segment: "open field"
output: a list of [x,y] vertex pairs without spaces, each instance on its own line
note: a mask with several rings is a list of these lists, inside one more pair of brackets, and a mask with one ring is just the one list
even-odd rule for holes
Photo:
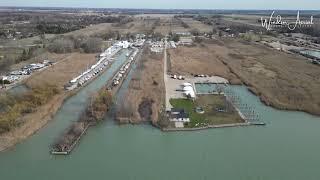
[[170,33],[171,32],[187,32],[188,30],[188,29],[183,27],[181,23],[181,22],[174,18],[168,17],[164,17],[166,18],[160,18],[160,22],[159,23],[156,27],[154,31],[158,33],[161,33],[162,35],[166,35]]
[[171,56],[172,72],[178,74],[195,73],[219,75],[233,82],[233,79],[240,80],[248,86],[251,91],[260,96],[261,100],[267,104],[280,109],[284,109],[305,111],[310,113],[319,115],[320,105],[320,95],[318,91],[320,88],[320,74],[319,67],[307,62],[306,59],[300,56],[289,54],[272,49],[260,44],[240,40],[226,39],[218,42],[205,42],[203,48],[196,47],[188,48],[183,47],[176,50],[170,50]]
[[[220,60],[217,54],[218,51],[226,51],[226,49],[218,45],[210,44],[206,44],[203,48],[200,44],[194,47],[180,47],[176,49],[169,49],[170,57],[170,61],[171,67],[168,72],[172,74],[184,75],[201,74],[205,74],[213,76],[214,75],[223,77],[229,80],[233,84],[239,84],[240,82],[236,75],[232,73],[228,67]],[[219,44],[223,42],[217,41],[216,43]]]
[[95,56],[95,54],[87,54],[75,53],[71,53],[70,55],[61,61],[45,70],[35,74],[29,78],[26,82],[26,85],[30,87],[34,87],[39,85],[40,84],[49,84],[53,83],[61,89],[63,89],[63,86],[70,81],[70,80],[78,75],[91,65],[96,61]]
[[236,14],[238,15],[223,15],[223,19],[230,22],[237,23],[245,24],[255,26],[260,26],[261,28],[261,23],[257,21],[261,19],[261,18],[265,19],[269,19],[271,14],[269,16],[261,15],[262,16],[256,15],[242,15]]
[[188,25],[189,25],[191,30],[198,30],[200,32],[211,32],[213,28],[214,27],[205,24],[199,21],[195,20],[192,18],[181,18],[182,21]]
[[[242,123],[244,122],[236,111],[230,105],[227,112],[219,112],[216,110],[217,108],[222,109],[227,109],[227,104],[225,98],[225,96],[221,95],[202,95],[197,97],[197,98],[194,102],[190,100],[186,99],[171,99],[170,102],[174,108],[181,108],[185,109],[188,113],[190,118],[190,123],[186,127],[192,128],[210,125],[232,124],[237,123]],[[198,107],[202,107],[204,111],[204,114],[199,114],[194,110]]]
[[94,25],[78,30],[63,34],[65,35],[80,36],[98,36],[102,34],[108,33],[110,31],[117,31],[121,34],[134,33],[145,33],[149,32],[152,28],[152,22],[150,22],[146,20],[136,18],[131,22],[119,25],[115,23],[103,23]]
[[120,104],[118,115],[123,120],[119,119],[120,123],[138,123],[146,121],[151,121],[154,123],[158,122],[159,110],[163,107],[165,99],[165,92],[163,72],[163,54],[155,54],[150,52],[149,48],[145,48],[144,52],[139,62],[130,82],[128,91],[125,96],[126,101]]

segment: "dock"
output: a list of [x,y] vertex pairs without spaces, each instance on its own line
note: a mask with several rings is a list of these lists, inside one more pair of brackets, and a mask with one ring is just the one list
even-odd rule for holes
[[192,128],[166,128],[160,129],[165,132],[189,131],[196,131],[210,129],[223,128],[240,127],[257,126],[265,126],[266,124],[267,123],[260,122],[254,123],[256,122],[248,122],[244,123],[238,123],[230,124],[214,125],[210,125],[202,127]]
[[[71,152],[76,146],[80,141],[81,137],[86,133],[90,126],[94,125],[93,123],[85,121],[78,121],[73,124],[67,132],[62,137],[53,147],[51,151],[52,156],[53,155],[69,155]],[[129,56],[127,61],[120,67],[114,75],[106,84],[106,89],[110,91],[111,91],[112,94],[118,93],[117,92],[120,88],[127,77],[135,61],[137,56],[140,51],[136,48],[135,47],[133,53]],[[74,132],[79,131],[80,128],[81,129],[81,133],[76,133]],[[121,72],[121,78],[119,79],[115,79],[120,76],[119,75]],[[116,85],[115,82],[114,84],[115,80],[119,81]]]

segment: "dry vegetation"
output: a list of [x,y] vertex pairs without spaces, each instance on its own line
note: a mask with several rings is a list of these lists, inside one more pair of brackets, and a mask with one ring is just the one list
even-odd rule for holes
[[198,30],[200,32],[207,32],[207,33],[212,31],[213,27],[209,25],[207,25],[199,21],[195,20],[192,18],[181,18],[182,21],[188,25],[190,29],[194,30]]
[[102,35],[109,32],[114,31],[118,32],[123,35],[129,33],[146,33],[152,29],[153,22],[149,20],[139,19],[141,18],[136,18],[131,22],[119,25],[112,23],[104,23],[90,26],[79,30],[64,34],[65,36],[71,35],[75,37],[80,36],[97,36]]
[[77,141],[90,125],[93,125],[103,120],[106,114],[110,108],[112,104],[112,97],[111,92],[107,91],[103,88],[91,98],[90,102],[91,101],[86,109],[83,114],[77,122],[72,123],[72,124],[62,136],[53,146],[53,150],[57,152],[71,151],[74,145]]
[[15,97],[10,95],[2,94],[0,97],[0,107],[2,108],[2,112],[0,114],[0,133],[6,132],[20,124],[18,123],[23,123],[23,121],[19,122],[19,118],[25,114],[31,113],[35,111],[40,106],[45,104],[55,95],[59,93],[57,86],[47,84],[47,85],[42,84],[41,86],[35,87],[33,88],[25,94],[21,96]]
[[[33,134],[36,131],[46,124],[57,111],[67,97],[73,93],[68,93],[63,90],[63,86],[71,79],[83,71],[89,65],[95,62],[94,54],[89,54],[71,53],[66,58],[61,60],[56,64],[43,71],[34,73],[25,83],[32,90],[29,94],[22,96],[18,103],[9,100],[13,105],[10,111],[6,111],[12,120],[9,124],[10,125],[10,131],[0,134],[0,150],[1,151],[11,146]],[[0,100],[3,104],[6,101]],[[25,99],[29,99],[26,102]],[[2,115],[1,117],[6,117]],[[9,130],[5,128],[4,130]]]
[[53,83],[59,87],[57,88],[63,89],[64,85],[73,78],[75,77],[85,69],[89,66],[95,62],[95,54],[89,54],[73,53],[66,57],[65,59],[50,67],[44,71],[39,72],[29,78],[26,82],[27,86],[32,87],[36,86],[40,84],[49,83]]
[[182,74],[192,73],[197,74],[204,74],[219,75],[228,79],[232,82],[238,82],[238,78],[249,87],[251,91],[260,96],[261,100],[267,104],[280,109],[285,109],[305,111],[310,113],[319,115],[320,105],[320,93],[318,92],[320,88],[320,74],[319,67],[307,62],[305,58],[294,55],[287,54],[256,43],[250,43],[246,41],[229,39],[221,41],[209,41],[200,46],[188,48],[186,47],[179,48],[176,50],[171,50],[171,64],[173,73]]
[[166,35],[170,33],[171,32],[187,32],[191,30],[187,27],[185,27],[181,20],[176,18],[168,17],[162,17],[164,18],[160,18],[160,22],[159,23],[156,27],[154,31],[157,33],[161,33],[162,35]]
[[[310,113],[319,115],[320,111],[320,95],[319,91],[320,87],[320,74],[319,67],[307,62],[305,58],[300,57],[273,50],[261,45],[244,43],[231,41],[226,43],[226,45],[229,50],[229,54],[223,60],[241,79],[255,93],[260,96],[262,101],[269,105],[271,105],[281,109],[285,109],[305,111]],[[233,51],[234,52],[245,58],[234,58],[229,55]]]
[[145,121],[151,121],[154,123],[158,122],[159,111],[162,107],[164,102],[165,92],[163,74],[163,54],[155,54],[151,53],[149,49],[146,48],[141,59],[138,63],[137,68],[134,73],[131,82],[130,82],[128,91],[125,96],[126,101],[120,104],[117,116],[120,123],[139,123]]
[[232,73],[228,67],[219,59],[217,52],[225,49],[225,47],[219,45],[223,45],[223,42],[217,41],[211,41],[211,44],[205,44],[205,46],[201,45],[197,45],[193,47],[180,47],[177,49],[173,49],[169,50],[170,58],[170,64],[171,68],[169,68],[169,72],[173,74],[183,75],[198,74],[202,74],[215,75],[223,77],[229,80],[233,84],[239,84],[240,82],[236,75]]

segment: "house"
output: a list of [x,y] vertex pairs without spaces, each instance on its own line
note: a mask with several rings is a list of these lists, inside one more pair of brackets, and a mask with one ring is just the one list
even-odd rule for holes
[[169,116],[170,121],[175,122],[181,122],[183,123],[190,122],[189,114],[183,109],[180,109],[172,108],[170,114],[170,118]]

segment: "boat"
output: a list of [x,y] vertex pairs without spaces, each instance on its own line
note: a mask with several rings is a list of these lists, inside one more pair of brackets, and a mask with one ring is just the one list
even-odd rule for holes
[[267,124],[263,122],[250,122],[251,125],[264,126]]

